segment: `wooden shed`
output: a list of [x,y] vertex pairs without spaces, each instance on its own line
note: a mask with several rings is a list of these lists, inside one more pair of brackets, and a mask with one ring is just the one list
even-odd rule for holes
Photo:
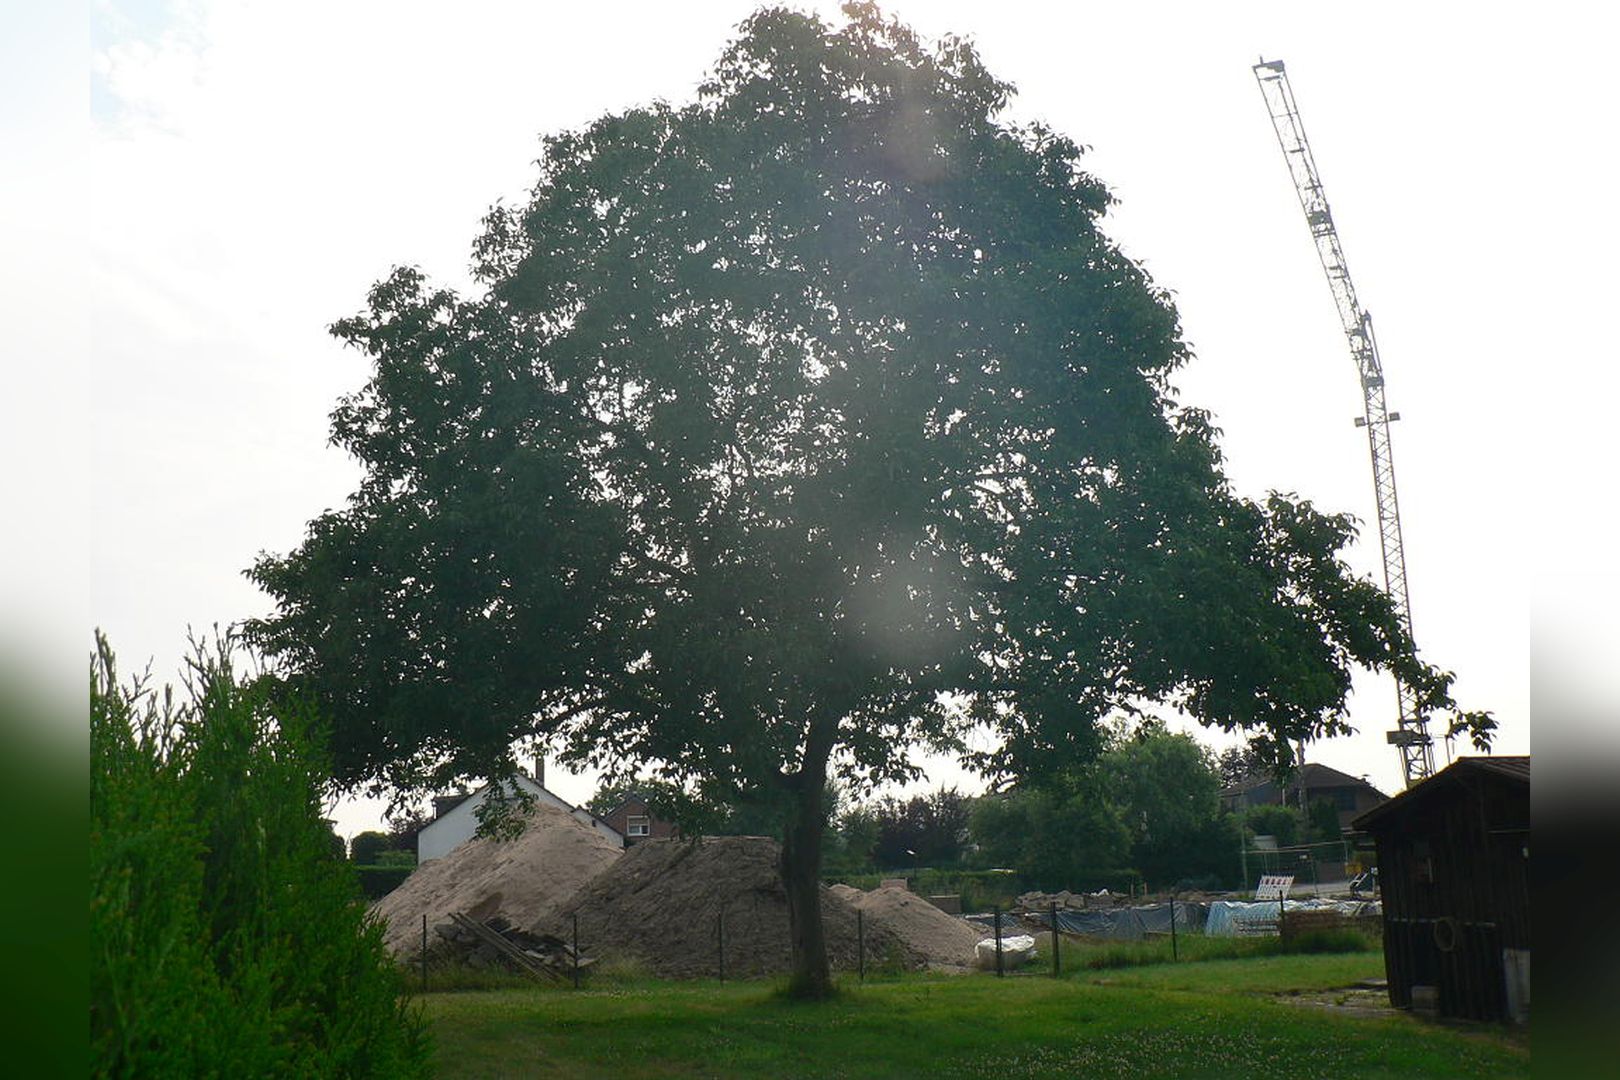
[[1433,1009],[1441,1016],[1481,1020],[1528,1019],[1530,927],[1529,892],[1529,757],[1472,757],[1463,759],[1354,820],[1354,827],[1371,835],[1376,843],[1383,908],[1384,948],[1391,1004],[1399,1008]]

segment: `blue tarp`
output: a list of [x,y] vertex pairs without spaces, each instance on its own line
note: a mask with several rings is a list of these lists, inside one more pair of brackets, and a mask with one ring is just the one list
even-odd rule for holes
[[[1276,934],[1279,909],[1278,901],[1243,902],[1229,901],[1218,901],[1210,904],[1205,933],[1214,936],[1237,936],[1247,934]],[[1287,911],[1335,911],[1348,916],[1375,916],[1381,914],[1381,904],[1376,901],[1313,899],[1287,900]]]
[[[1278,901],[1247,902],[1243,901],[1177,902],[1174,906],[1176,932],[1228,936],[1277,933]],[[1172,907],[1168,902],[1125,908],[1077,910],[1059,908],[1056,916],[1062,932],[1118,940],[1141,941],[1149,934],[1169,933]],[[1288,910],[1333,910],[1349,916],[1379,914],[1382,906],[1376,901],[1317,899],[1288,900]],[[1019,919],[1024,924],[1049,925],[1050,917],[1048,911],[1032,911],[1015,918],[1010,914],[1003,918],[1003,935],[1016,934]],[[966,916],[990,934],[993,919],[988,915]]]
[[[1057,914],[1059,926],[1064,932],[1123,940],[1142,940],[1150,933],[1168,933],[1171,928],[1171,904],[1163,903],[1129,908],[1105,910],[1074,910],[1060,909]],[[1175,929],[1179,932],[1199,932],[1203,930],[1208,908],[1205,904],[1177,902],[1174,906]]]

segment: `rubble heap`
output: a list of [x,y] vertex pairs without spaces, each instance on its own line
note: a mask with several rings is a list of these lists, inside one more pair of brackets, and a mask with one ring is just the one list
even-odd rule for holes
[[[560,979],[571,978],[576,966],[574,950],[569,943],[554,935],[533,933],[513,926],[503,917],[497,915],[481,921],[474,920],[462,913],[456,913],[451,920],[433,927],[435,942],[430,948],[430,957],[434,962],[455,964],[476,968],[499,968]],[[583,972],[595,964],[597,960],[580,954],[577,968]]]
[[[674,978],[714,977],[719,973],[722,917],[724,928],[724,962],[727,978],[786,973],[791,965],[787,898],[779,877],[777,842],[765,837],[709,837],[699,841],[661,840],[638,843],[559,906],[547,930],[566,935],[570,915],[578,913],[581,948],[599,956],[618,955],[644,965],[655,975]],[[835,970],[853,970],[858,963],[857,922],[853,907],[823,886],[822,915],[829,961]],[[896,959],[906,966],[923,968],[928,961],[885,927],[868,918],[864,929],[867,964]]]
[[833,886],[834,893],[864,912],[867,927],[878,925],[894,933],[911,952],[922,957],[933,967],[964,968],[972,964],[981,932],[967,920],[946,913],[927,900],[911,893],[903,887],[883,887],[867,892],[844,886]]
[[1052,893],[1033,891],[1020,894],[1017,898],[1018,909],[1026,911],[1047,911],[1055,903],[1060,910],[1107,910],[1126,902],[1127,898],[1103,888],[1095,893],[1075,893],[1065,890]]

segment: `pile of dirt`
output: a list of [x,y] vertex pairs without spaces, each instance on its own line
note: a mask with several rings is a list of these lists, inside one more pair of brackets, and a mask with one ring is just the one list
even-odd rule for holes
[[[716,977],[720,968],[721,923],[723,918],[725,976],[746,977],[788,972],[790,965],[789,914],[778,868],[779,848],[775,841],[760,837],[709,837],[700,841],[666,840],[641,842],[557,907],[550,931],[565,937],[572,933],[570,916],[578,914],[580,949],[595,955],[617,955],[643,965],[658,976],[677,978]],[[857,967],[857,920],[853,908],[824,886],[821,910],[829,960],[835,971]],[[867,963],[872,964],[894,958],[906,966],[923,967],[927,958],[909,949],[893,932],[868,920],[865,927]]]
[[893,932],[911,953],[922,957],[932,966],[969,967],[974,961],[976,943],[984,936],[981,931],[964,919],[946,913],[927,900],[902,888],[886,887],[866,892],[842,886],[854,895],[845,897],[865,914],[868,928],[875,924]]
[[623,856],[623,849],[594,829],[553,806],[537,804],[522,835],[513,841],[474,838],[420,867],[397,888],[372,906],[372,914],[386,923],[385,940],[390,950],[401,957],[414,957],[420,948],[423,914],[431,927],[447,921],[453,912],[462,912],[480,920],[499,915],[512,925],[527,930],[552,921],[558,903]]

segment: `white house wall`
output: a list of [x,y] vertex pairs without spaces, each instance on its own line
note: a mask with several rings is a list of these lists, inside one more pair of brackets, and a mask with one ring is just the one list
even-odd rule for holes
[[[421,829],[418,834],[418,863],[441,857],[474,835],[478,824],[476,813],[487,797],[487,784],[454,808]],[[521,776],[519,784],[539,801],[568,813],[618,845],[623,846],[624,837],[610,826],[591,815],[589,811],[572,806],[548,790]]]

